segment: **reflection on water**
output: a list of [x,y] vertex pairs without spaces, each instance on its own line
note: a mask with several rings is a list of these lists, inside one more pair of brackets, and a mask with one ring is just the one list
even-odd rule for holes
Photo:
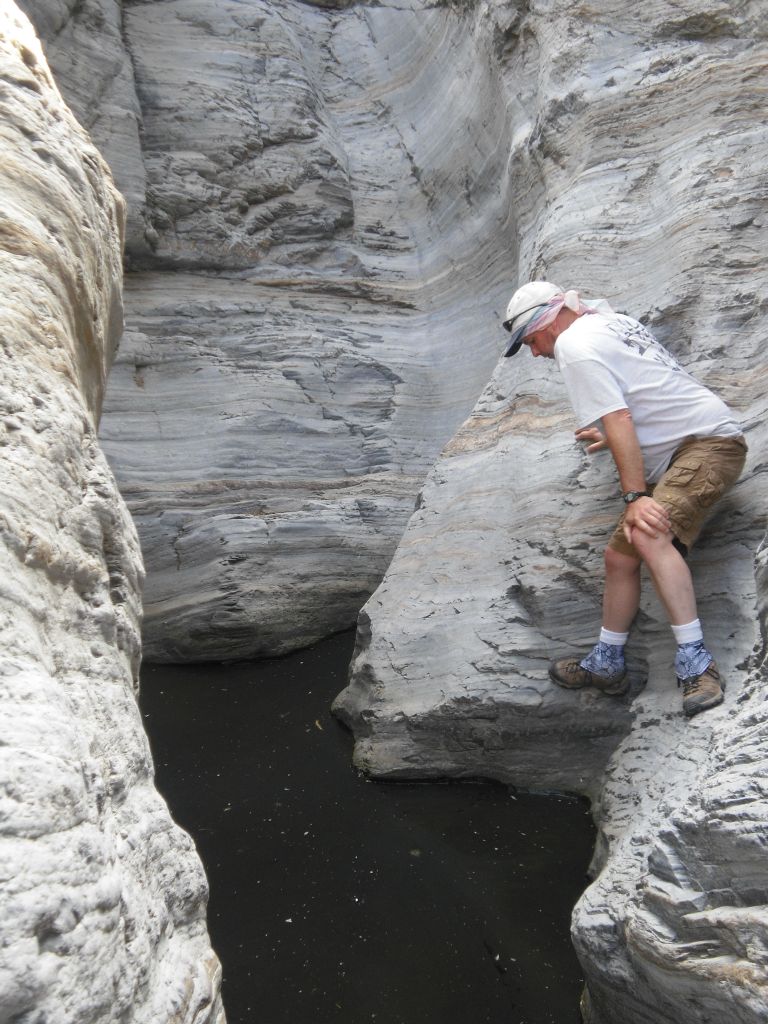
[[570,1024],[579,1024],[580,968],[568,940],[571,908],[583,888],[594,835],[586,805],[575,800],[513,794],[496,784],[387,784],[370,782],[351,769],[351,736],[329,714],[330,701],[343,688],[354,639],[349,632],[282,659],[226,665],[144,666],[141,705],[156,761],[158,785],[177,821],[193,835],[210,880],[209,930],[224,970],[224,1001],[229,1024]]

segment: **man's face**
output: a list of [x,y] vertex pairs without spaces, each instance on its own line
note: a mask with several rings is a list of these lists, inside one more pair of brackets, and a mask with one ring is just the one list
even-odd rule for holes
[[554,330],[552,324],[550,326],[539,331],[524,339],[523,344],[528,347],[534,357],[542,356],[550,359],[554,359],[554,350],[558,335]]

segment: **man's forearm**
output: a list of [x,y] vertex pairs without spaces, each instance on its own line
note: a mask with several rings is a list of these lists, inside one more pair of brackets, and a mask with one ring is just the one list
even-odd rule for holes
[[619,474],[622,492],[645,490],[646,486],[645,473],[642,455],[630,413],[626,408],[605,415],[602,419],[604,433]]

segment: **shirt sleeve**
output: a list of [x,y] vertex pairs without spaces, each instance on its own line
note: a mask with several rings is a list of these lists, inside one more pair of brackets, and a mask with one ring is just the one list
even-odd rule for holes
[[577,430],[590,425],[608,413],[628,408],[621,382],[605,364],[597,360],[586,358],[573,361],[563,365],[561,369],[569,396],[577,421]]

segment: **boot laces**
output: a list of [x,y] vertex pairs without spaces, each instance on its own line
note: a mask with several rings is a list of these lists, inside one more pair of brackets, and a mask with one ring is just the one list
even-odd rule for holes
[[700,677],[689,677],[682,680],[683,696],[685,698],[697,692],[699,688],[700,681]]

